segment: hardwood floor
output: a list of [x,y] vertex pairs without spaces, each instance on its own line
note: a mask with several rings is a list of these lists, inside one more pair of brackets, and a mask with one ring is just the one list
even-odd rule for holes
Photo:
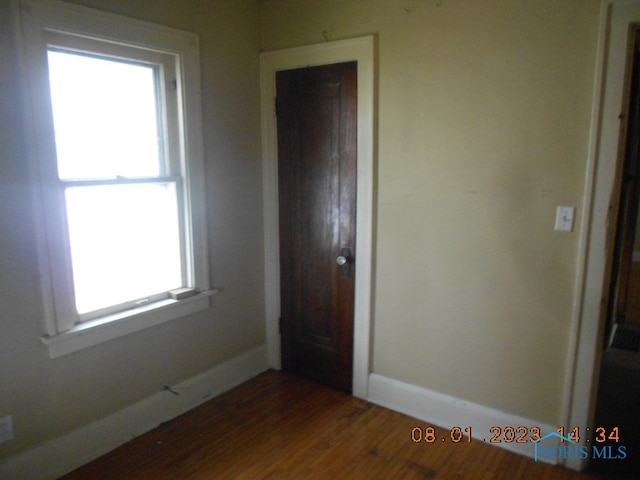
[[540,463],[481,442],[440,444],[414,443],[411,438],[412,427],[427,427],[423,422],[352,397],[342,392],[281,372],[267,372],[246,383],[161,426],[66,476],[63,480],[136,479],[362,479],[525,479],[582,480],[604,478],[593,475],[580,474],[561,468]]

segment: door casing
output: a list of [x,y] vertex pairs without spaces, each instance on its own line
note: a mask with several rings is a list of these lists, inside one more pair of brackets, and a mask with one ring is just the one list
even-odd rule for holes
[[276,71],[319,65],[356,61],[358,65],[357,122],[357,140],[358,162],[357,180],[356,249],[358,253],[358,270],[355,283],[354,337],[353,354],[353,396],[367,399],[370,368],[373,257],[374,181],[375,176],[374,159],[374,58],[375,36],[357,38],[263,53],[260,57],[263,182],[265,281],[265,302],[266,334],[270,367],[277,369],[281,368],[279,327],[280,301],[278,187],[277,127],[275,113]]
[[[615,225],[615,207],[612,203],[619,185],[618,177],[621,163],[619,146],[621,122],[619,118],[624,101],[623,97],[627,59],[628,28],[630,23],[640,20],[640,0],[601,0],[601,8],[595,80],[590,131],[589,150],[587,162],[579,244],[576,290],[570,336],[569,356],[567,360],[562,425],[591,425],[594,417],[601,358],[602,344],[606,320],[606,309],[602,306],[607,304],[612,253],[611,246],[612,224]],[[575,458],[563,461],[566,467],[576,470],[583,470],[588,460]]]

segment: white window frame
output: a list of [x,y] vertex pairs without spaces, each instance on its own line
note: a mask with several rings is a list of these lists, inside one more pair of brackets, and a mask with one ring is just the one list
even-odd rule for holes
[[[16,0],[14,4],[23,79],[25,87],[25,118],[30,169],[32,178],[33,203],[46,332],[41,339],[49,348],[49,355],[54,358],[206,309],[210,306],[210,296],[216,291],[209,288],[205,211],[198,37],[194,34],[95,10],[51,0]],[[178,123],[179,138],[169,142],[172,153],[171,168],[180,170],[183,192],[181,210],[184,220],[184,241],[188,258],[184,286],[195,290],[195,295],[181,299],[167,298],[153,299],[141,306],[88,319],[78,315],[73,304],[73,279],[66,221],[66,209],[57,177],[55,140],[47,64],[47,48],[92,43],[112,52],[140,52],[139,58],[158,58],[175,66],[177,98],[176,112],[166,121]]]

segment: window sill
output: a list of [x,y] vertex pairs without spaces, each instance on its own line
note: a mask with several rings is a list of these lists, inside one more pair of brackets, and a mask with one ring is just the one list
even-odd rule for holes
[[215,288],[181,300],[167,299],[115,314],[105,316],[95,320],[84,322],[65,332],[52,336],[46,335],[41,338],[42,342],[49,347],[49,358],[57,358],[120,337],[201,311],[210,307],[210,297],[219,292]]

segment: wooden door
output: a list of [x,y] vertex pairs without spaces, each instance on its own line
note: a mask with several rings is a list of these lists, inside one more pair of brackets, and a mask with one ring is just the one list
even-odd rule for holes
[[638,238],[638,220],[640,196],[640,26],[633,29],[633,55],[626,135],[625,155],[621,183],[620,207],[616,235],[616,244],[613,263],[611,304],[608,322],[621,324],[631,322],[640,323],[640,261],[637,257],[640,253],[640,238]]
[[283,369],[349,392],[352,384],[354,292],[356,270],[355,251],[357,132],[357,66],[355,62],[313,67],[278,72],[276,78],[277,104],[281,295],[281,336]]

